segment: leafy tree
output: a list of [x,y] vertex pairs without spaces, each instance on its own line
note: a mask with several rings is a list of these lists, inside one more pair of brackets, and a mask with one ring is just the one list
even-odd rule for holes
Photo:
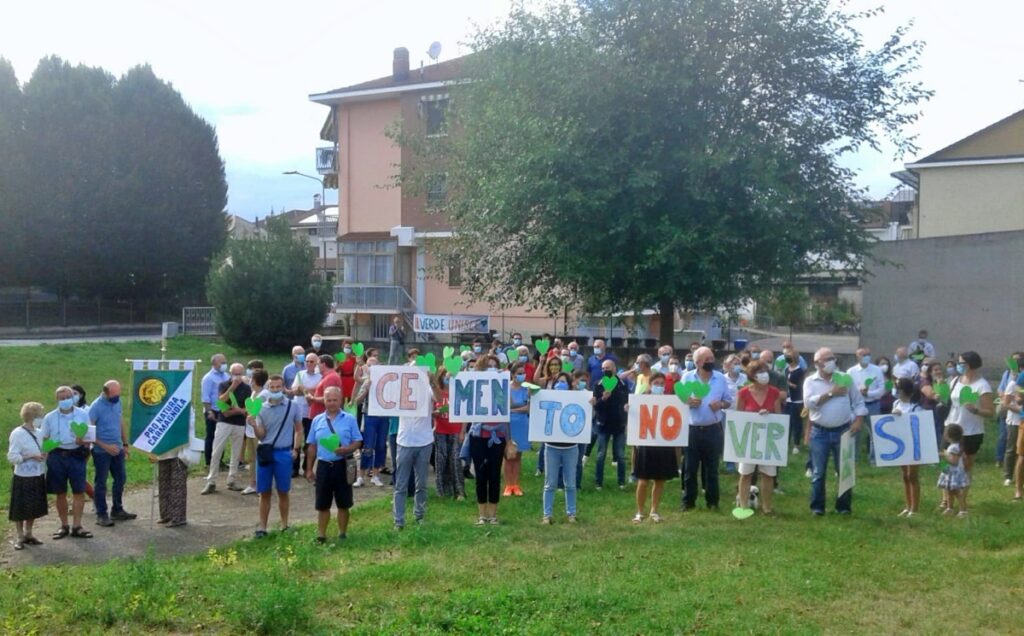
[[268,221],[266,237],[228,241],[226,248],[214,261],[207,283],[207,297],[216,308],[217,331],[228,343],[241,348],[260,350],[289,347],[296,342],[303,341],[323,324],[330,297],[330,286],[314,275],[314,251],[303,238],[293,236],[287,222],[279,218]]
[[772,287],[837,264],[861,271],[870,239],[856,222],[859,197],[851,171],[839,166],[840,156],[888,137],[902,153],[915,147],[900,131],[918,117],[917,105],[931,94],[908,78],[922,47],[901,28],[876,50],[867,50],[855,25],[875,13],[848,14],[829,0],[580,0],[562,2],[534,15],[517,5],[503,25],[478,33],[464,67],[466,80],[451,87],[450,136],[428,136],[408,128],[396,134],[419,158],[404,165],[401,180],[412,190],[442,170],[447,176],[449,200],[444,208],[456,238],[433,245],[441,263],[460,262],[464,294],[501,306],[523,303],[555,313],[569,306],[588,311],[631,311],[659,307],[662,340],[671,340],[674,309],[725,309]]
[[15,221],[22,207],[20,201],[25,194],[20,190],[25,181],[23,148],[24,142],[24,106],[21,91],[12,65],[5,58],[0,58],[0,233],[4,247],[0,251],[0,279],[9,284],[25,284],[19,275],[18,261],[25,256],[25,237]]

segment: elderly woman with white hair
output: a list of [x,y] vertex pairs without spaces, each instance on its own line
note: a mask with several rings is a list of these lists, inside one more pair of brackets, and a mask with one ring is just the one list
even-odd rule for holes
[[41,433],[37,429],[37,424],[41,424],[45,409],[40,403],[29,402],[22,405],[20,413],[22,424],[12,430],[9,439],[8,461],[14,466],[9,511],[9,520],[15,522],[17,534],[14,550],[23,550],[25,545],[42,545],[33,535],[34,520],[48,514],[44,468],[46,454],[43,450]]

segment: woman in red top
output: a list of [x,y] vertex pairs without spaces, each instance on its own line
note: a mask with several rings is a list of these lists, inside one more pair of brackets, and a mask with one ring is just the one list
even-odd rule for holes
[[443,367],[438,369],[435,381],[437,393],[442,398],[435,403],[434,416],[434,441],[436,483],[438,495],[444,497],[454,497],[460,501],[465,500],[464,474],[460,463],[459,456],[464,438],[464,429],[462,424],[449,422],[448,400],[450,375]]
[[[747,369],[748,376],[754,381],[737,391],[736,405],[738,410],[763,414],[777,414],[781,412],[781,403],[785,397],[780,390],[769,384],[770,377],[768,367],[762,362],[756,360],[751,362]],[[738,507],[747,508],[749,504],[752,476],[756,468],[760,476],[760,498],[762,512],[767,515],[773,515],[773,499],[774,479],[777,473],[777,467],[740,462],[738,468],[740,475],[738,494]]]
[[338,366],[337,371],[341,377],[343,398],[346,403],[352,399],[355,385],[355,373],[358,363],[357,357],[353,355],[353,342],[351,338],[346,338],[342,341],[344,358]]

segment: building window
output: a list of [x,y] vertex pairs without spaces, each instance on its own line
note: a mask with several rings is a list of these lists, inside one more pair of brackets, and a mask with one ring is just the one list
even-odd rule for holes
[[462,283],[461,276],[461,265],[456,262],[448,266],[448,287],[455,288],[461,287]]
[[424,123],[427,136],[443,135],[447,134],[446,122],[446,112],[449,101],[448,95],[429,95],[421,98],[419,105],[419,110],[420,116]]
[[447,188],[447,175],[443,174],[437,174],[431,176],[428,181],[427,194],[427,203],[428,207],[433,208],[443,207],[447,200],[448,189]]
[[381,285],[395,285],[395,277],[396,241],[380,240],[382,241],[342,241],[338,243],[343,264],[343,283],[348,284]]
[[319,231],[315,228],[308,228],[307,231],[309,236],[317,236],[318,232]]

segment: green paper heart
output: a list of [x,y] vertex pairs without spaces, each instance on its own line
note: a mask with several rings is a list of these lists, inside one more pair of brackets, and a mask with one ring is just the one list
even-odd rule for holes
[[263,407],[263,399],[258,397],[254,398],[250,397],[245,399],[245,408],[249,415],[256,417],[260,415]]
[[443,359],[447,359],[452,357],[455,352],[454,348],[450,346],[444,347],[442,352],[443,356]]
[[77,438],[84,438],[88,432],[88,424],[81,422],[71,422],[70,428]]
[[343,410],[348,413],[354,417],[357,415],[357,406],[355,402],[349,402],[345,404]]
[[693,394],[697,397],[702,399],[706,397],[710,392],[711,388],[709,384],[705,384],[699,381],[693,381]]
[[352,350],[354,354],[358,357],[363,355],[365,351],[365,345],[360,342],[353,344]]
[[777,370],[782,371],[787,366],[787,362],[784,358],[780,358],[775,361],[775,366]]
[[835,372],[832,377],[832,381],[835,386],[850,388],[853,382],[852,377],[848,374],[840,372]]
[[601,381],[602,386],[606,392],[610,392],[614,390],[618,385],[619,381],[617,377],[613,376],[609,377],[603,377]]
[[744,520],[749,518],[755,514],[753,509],[747,508],[743,508],[737,507],[732,510],[732,514],[736,519],[740,520]]
[[416,359],[415,366],[424,367],[430,370],[431,373],[436,372],[436,361],[434,353],[429,353],[425,355],[418,355]]
[[885,383],[885,387],[884,387],[887,392],[891,392],[894,387],[894,385],[893,381],[889,380],[888,379]]
[[574,367],[572,363],[571,362],[563,361],[562,367],[562,371],[566,373],[571,373],[574,371]]
[[441,406],[438,409],[438,413],[443,414],[448,414],[449,410],[449,405],[446,404]]
[[874,380],[873,376],[872,377],[866,378],[864,383],[866,387],[870,387]]
[[222,400],[217,400],[216,405],[218,411],[222,412],[222,413],[231,408],[230,404]]
[[693,393],[693,389],[692,382],[684,383],[680,381],[674,384],[673,390],[676,396],[685,403]]
[[460,353],[464,352],[471,351],[471,347],[468,345],[461,345],[460,348]]
[[949,402],[951,395],[951,390],[949,384],[946,382],[941,382],[934,386],[935,392],[939,399],[944,402]]
[[344,362],[346,358],[346,354],[342,351],[338,351],[335,355],[335,357],[336,363],[340,364],[340,363]]
[[978,403],[981,396],[968,386],[963,386],[959,395],[959,400],[961,404],[965,404]]
[[443,363],[444,368],[446,369],[450,376],[456,376],[461,369],[462,363],[461,357],[445,357]]
[[48,453],[60,446],[60,442],[52,439],[48,439],[43,441],[42,448],[42,452]]
[[1020,372],[1019,366],[1016,360],[1013,356],[1006,357],[1007,368],[1015,375],[1019,374]]
[[535,384],[527,382],[523,382],[521,385],[531,391],[537,391],[541,390],[541,387]]
[[535,344],[536,348],[541,355],[546,355],[550,348],[551,344],[550,339],[541,339],[537,340]]
[[319,440],[319,445],[323,446],[327,450],[333,453],[340,445],[340,440],[338,434],[332,434]]

